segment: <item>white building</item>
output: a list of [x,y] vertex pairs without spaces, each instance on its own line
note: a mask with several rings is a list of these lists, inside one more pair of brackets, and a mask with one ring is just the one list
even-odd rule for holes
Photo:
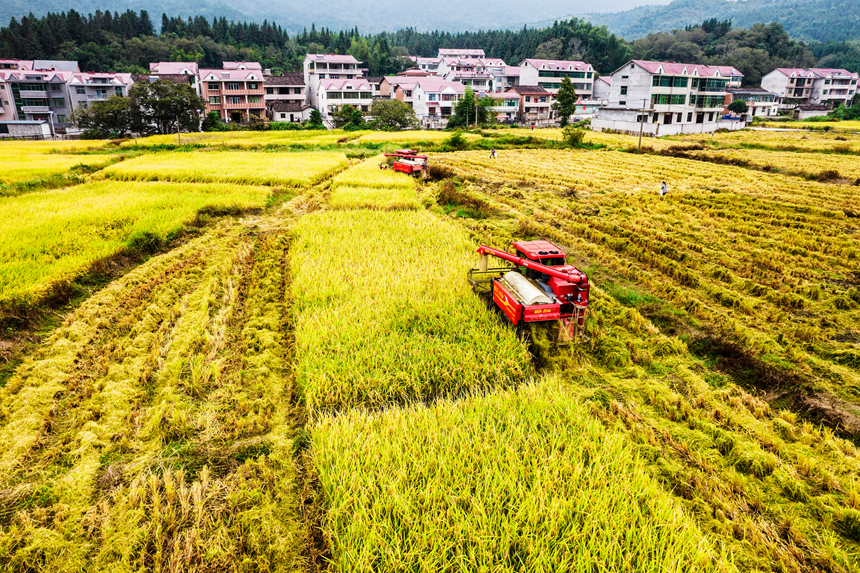
[[353,80],[363,77],[360,68],[360,62],[350,55],[318,54],[307,54],[303,63],[303,75],[308,92],[310,105],[318,109],[325,116],[323,109],[324,104],[320,102],[318,98],[320,81],[325,80]]
[[813,68],[809,69],[789,68],[779,68],[763,76],[761,83],[762,88],[777,95],[781,109],[791,109],[799,105],[825,105],[832,108],[839,104],[849,105],[857,90],[858,74],[841,69]]
[[320,79],[317,85],[317,89],[315,98],[318,103],[317,107],[324,119],[328,119],[345,105],[350,105],[366,114],[369,113],[372,105],[373,89],[367,80],[363,78],[355,78],[353,79]]
[[446,57],[451,57],[461,59],[481,59],[485,58],[485,52],[481,49],[468,49],[456,48],[452,49],[440,48],[437,55],[441,58]]
[[719,70],[721,76],[729,79],[727,85],[727,89],[736,89],[741,87],[743,80],[744,74],[732,66],[712,66]]
[[563,78],[568,77],[572,81],[577,95],[583,98],[591,99],[593,95],[593,84],[596,74],[591,65],[581,61],[570,61],[527,59],[520,64],[520,85],[538,86],[556,94]]
[[514,86],[520,84],[520,70],[519,66],[505,66],[502,70],[495,72],[491,72],[493,79],[493,92],[500,93],[507,91]]
[[444,127],[458,101],[465,93],[465,86],[459,82],[449,81],[436,77],[419,78],[413,89],[413,109],[418,119],[427,127]]
[[[742,100],[747,103],[749,110],[747,113],[748,118],[759,117],[774,117],[778,115],[779,109],[778,96],[761,88],[739,88],[728,90],[726,101],[726,106],[736,100]],[[729,113],[728,108],[724,112]]]
[[593,88],[593,99],[602,101],[608,104],[612,81],[612,76],[600,76],[594,81]]
[[685,133],[709,133],[719,128],[738,129],[744,127],[743,121],[720,121],[730,76],[723,76],[718,67],[690,64],[633,60],[616,70],[612,75],[608,104],[600,108],[597,117],[592,119],[591,128],[597,131],[614,130],[630,133],[639,133],[640,127],[646,135],[669,135]]

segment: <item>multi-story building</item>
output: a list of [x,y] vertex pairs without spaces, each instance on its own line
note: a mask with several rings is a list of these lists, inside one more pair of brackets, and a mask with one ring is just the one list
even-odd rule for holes
[[431,58],[423,57],[419,57],[415,59],[416,65],[420,70],[428,72],[435,75],[437,72],[439,66],[442,61],[442,57]]
[[155,76],[186,76],[190,79],[188,81],[198,94],[202,96],[202,91],[199,82],[200,77],[198,64],[195,62],[159,62],[155,63],[150,63],[150,75]]
[[613,72],[608,103],[600,109],[596,118],[592,120],[591,128],[598,131],[609,129],[639,134],[640,127],[645,134],[656,135],[714,132],[717,128],[740,129],[744,123],[736,121],[719,122],[726,95],[727,85],[732,76],[725,77],[717,67],[682,63],[633,60]]
[[12,119],[19,121],[43,121],[49,123],[53,133],[64,130],[70,125],[68,121],[72,111],[67,85],[73,74],[67,71],[39,71],[21,70],[2,72],[3,78],[2,100],[4,110],[3,119],[8,121]]
[[263,81],[265,90],[265,94],[264,99],[266,103],[275,102],[290,103],[304,105],[307,101],[307,91],[302,73],[285,73],[280,76],[266,76]]
[[508,91],[512,87],[520,84],[520,70],[519,66],[504,66],[504,68],[494,72],[491,72],[492,78],[492,92],[501,93]]
[[520,111],[520,105],[522,96],[514,90],[509,90],[502,93],[495,92],[490,96],[497,102],[488,110],[496,114],[496,120],[506,123],[514,122],[518,120]]
[[451,49],[445,48],[439,48],[437,55],[440,59],[446,57],[461,59],[482,59],[486,57],[483,49],[469,49],[455,48]]
[[460,82],[465,86],[469,87],[475,92],[488,92],[492,90],[493,80],[493,76],[488,73],[481,71],[450,71],[442,78],[448,81]]
[[742,100],[747,103],[749,110],[746,115],[749,117],[773,117],[778,115],[779,103],[776,95],[761,88],[729,88],[725,100],[723,113],[730,113],[727,106],[737,100]]
[[593,92],[592,97],[596,100],[600,100],[604,102],[608,102],[612,81],[612,76],[601,76],[596,78],[593,85]]
[[73,74],[68,82],[68,90],[72,109],[86,108],[93,102],[106,100],[113,96],[128,96],[128,91],[133,83],[132,74],[124,73],[81,73]]
[[33,60],[4,59],[0,59],[0,71],[15,70],[32,70]]
[[719,70],[721,76],[728,78],[727,87],[729,89],[737,89],[741,87],[744,76],[744,74],[732,66],[712,66]]
[[379,96],[388,99],[398,99],[410,103],[412,102],[412,91],[419,80],[423,77],[402,76],[385,76],[380,83]]
[[360,62],[350,55],[320,54],[307,54],[303,63],[303,76],[308,92],[310,105],[323,112],[323,107],[330,104],[322,104],[318,99],[320,92],[319,86],[322,80],[354,80],[364,77],[360,67]]
[[375,77],[368,76],[365,78],[371,86],[374,98],[381,96],[381,86],[385,78],[381,76]]
[[427,127],[444,127],[451,115],[456,104],[465,93],[465,86],[459,82],[446,80],[436,77],[419,78],[413,89],[413,108],[418,119]]
[[252,116],[262,118],[265,112],[266,105],[264,100],[265,92],[263,76],[259,66],[255,68],[233,69],[203,69],[199,70],[201,95],[206,102],[206,112],[214,111],[218,113],[220,120],[239,123],[249,121]]
[[841,69],[813,68],[809,69],[789,68],[779,68],[762,77],[761,88],[773,93],[778,97],[781,109],[791,109],[799,105],[823,105],[832,108],[839,104],[850,105],[851,100],[857,92],[858,74]]
[[552,104],[554,101],[554,95],[543,87],[530,85],[518,85],[513,87],[503,95],[506,97],[511,96],[515,93],[519,95],[519,106],[517,119],[522,122],[537,124],[546,124],[554,119],[555,113],[552,109]]
[[373,91],[371,86],[365,78],[354,78],[352,79],[322,79],[318,81],[316,94],[317,108],[324,119],[328,119],[345,105],[349,105],[365,113],[369,113],[372,103]]
[[568,77],[572,82],[577,95],[586,99],[591,99],[593,95],[593,84],[596,74],[590,64],[580,61],[570,61],[527,59],[520,64],[520,85],[537,86],[544,88],[554,94],[558,91],[563,78]]

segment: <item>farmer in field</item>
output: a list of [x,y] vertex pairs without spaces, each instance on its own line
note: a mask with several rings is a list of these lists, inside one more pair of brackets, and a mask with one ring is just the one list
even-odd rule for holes
[[493,159],[497,158],[496,157],[496,152],[495,148],[492,148],[491,151],[490,157]]
[[660,191],[660,196],[661,198],[667,194],[668,193],[668,189],[667,185],[665,181],[663,181],[662,184]]

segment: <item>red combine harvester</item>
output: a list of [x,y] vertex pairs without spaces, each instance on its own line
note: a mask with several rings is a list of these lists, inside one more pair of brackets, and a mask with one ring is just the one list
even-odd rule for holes
[[380,164],[380,168],[385,169],[391,169],[411,175],[416,176],[421,176],[427,174],[425,173],[429,158],[424,155],[418,155],[419,151],[408,149],[404,149],[391,153],[386,153],[385,156],[389,160]]
[[[560,342],[587,340],[583,334],[590,286],[586,274],[577,268],[566,263],[566,256],[558,246],[546,240],[531,241],[516,241],[511,243],[516,255],[481,245],[477,251],[481,256],[478,269],[469,270],[468,278],[476,292],[492,293],[492,300],[495,305],[521,333],[532,323],[546,323],[557,321],[559,327],[558,338]],[[512,263],[514,267],[487,268],[489,254]]]

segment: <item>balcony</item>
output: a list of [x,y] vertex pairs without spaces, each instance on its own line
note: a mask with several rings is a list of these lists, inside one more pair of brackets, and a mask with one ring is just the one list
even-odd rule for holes
[[45,90],[20,90],[20,98],[35,99],[42,99],[48,97],[48,92]]
[[108,99],[109,95],[107,94],[87,94],[87,100],[92,101],[103,101],[107,99]]
[[206,103],[210,110],[229,110],[252,109],[265,109],[265,104],[262,100],[257,103],[242,102],[237,104],[233,104],[225,102],[218,104]]
[[22,106],[23,113],[48,113],[51,111],[49,106]]

